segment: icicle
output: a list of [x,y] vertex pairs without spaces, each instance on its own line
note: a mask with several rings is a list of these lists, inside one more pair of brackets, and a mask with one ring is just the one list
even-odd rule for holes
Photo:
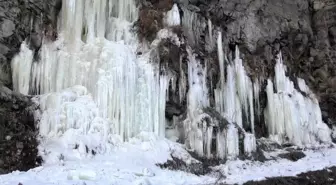
[[260,107],[260,103],[259,99],[260,89],[259,81],[258,79],[254,82],[253,87],[254,103],[254,107],[255,107],[258,120],[260,120],[261,112]]
[[[313,97],[305,97],[295,89],[293,84],[288,77],[285,76],[285,67],[284,67],[281,54],[279,54],[275,68],[275,82],[276,92],[273,91],[273,83],[268,79],[267,92],[268,103],[265,112],[265,118],[271,138],[276,139],[280,144],[287,141],[300,146],[308,146],[317,144],[319,142],[330,142],[330,131],[322,120],[321,113],[317,100]],[[299,86],[302,91],[309,92],[309,89],[302,80],[299,80]]]
[[188,39],[188,43],[192,46],[193,46],[199,43],[199,39],[206,26],[206,25],[202,19],[202,17],[198,16],[198,14],[194,12],[189,10],[185,7],[182,7],[183,14],[182,19],[182,26],[186,35]]
[[[133,0],[89,0],[85,1],[79,0],[64,0],[62,4],[62,12],[60,18],[59,39],[54,42],[42,41],[40,61],[32,63],[32,54],[28,50],[20,53],[17,57],[23,56],[27,61],[20,59],[20,63],[13,61],[13,72],[20,75],[14,75],[17,90],[27,93],[30,88],[35,92],[41,94],[56,92],[61,92],[65,89],[78,85],[84,86],[91,94],[99,110],[99,116],[109,121],[103,126],[107,129],[103,133],[112,133],[120,135],[124,141],[143,131],[153,132],[162,138],[165,134],[165,106],[169,80],[167,76],[159,75],[157,66],[148,63],[157,58],[152,58],[148,52],[137,58],[136,51],[137,46],[135,34],[130,31],[130,27],[137,18],[137,8]],[[58,123],[48,121],[49,127],[55,127]],[[76,120],[70,120],[68,125],[77,125]],[[31,76],[28,72],[27,68],[32,70]]]
[[33,51],[30,50],[25,42],[23,42],[20,49],[20,53],[14,57],[11,63],[12,71],[12,75],[13,87],[14,91],[16,91],[26,95],[29,93],[30,86],[30,82],[31,68],[33,60]]
[[171,10],[166,13],[165,22],[166,25],[169,26],[179,26],[181,24],[181,20],[178,7],[176,4],[174,4]]
[[202,109],[209,106],[208,93],[206,82],[206,70],[202,68],[200,62],[196,60],[196,56],[192,52],[190,48],[187,48],[189,62],[188,60],[188,75],[189,89],[187,102],[188,108],[188,113],[187,118],[184,122],[184,126],[185,132],[187,136],[187,145],[197,153],[198,155],[203,156],[208,149],[206,147],[209,145],[205,143],[207,143],[208,139],[207,137],[209,133],[206,132],[207,129],[203,127],[205,123],[203,121],[204,116],[206,116],[202,114]]
[[[212,27],[212,23],[210,19],[208,19],[208,29],[210,44],[210,48],[212,48],[212,44],[213,40],[212,30],[213,28]],[[217,40],[221,40],[223,39],[219,39]]]
[[251,153],[256,151],[257,146],[256,145],[256,139],[254,135],[255,134],[252,134],[246,133],[244,137],[244,151],[246,155],[250,155]]
[[181,104],[184,99],[186,95],[187,87],[187,78],[184,71],[182,67],[182,62],[183,58],[181,56],[180,59],[179,64],[180,64],[179,68],[180,72],[179,87],[179,99]]
[[227,158],[230,159],[235,159],[239,154],[239,137],[237,128],[232,124],[231,123],[228,127],[226,140],[227,154]]
[[221,88],[224,88],[225,81],[224,78],[225,80],[224,74],[225,76],[224,64],[225,66],[224,61],[224,55],[222,43],[222,33],[220,32],[218,32],[217,47],[218,52],[218,56],[220,68],[220,82]]

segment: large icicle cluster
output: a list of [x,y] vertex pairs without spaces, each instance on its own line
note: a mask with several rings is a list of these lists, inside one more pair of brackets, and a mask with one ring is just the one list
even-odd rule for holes
[[[254,133],[254,99],[253,86],[251,81],[249,77],[248,77],[242,64],[242,59],[238,58],[240,54],[238,48],[236,48],[235,57],[232,64],[229,62],[225,63],[224,52],[223,54],[222,38],[221,32],[218,33],[217,45],[220,70],[220,78],[219,87],[215,91],[215,95],[216,109],[227,119],[232,123],[237,123],[235,127],[230,126],[226,133],[223,134],[223,137],[226,137],[227,143],[226,153],[221,154],[220,157],[222,158],[226,156],[229,157],[236,157],[239,153],[239,135],[236,127],[238,127],[245,131],[244,128],[248,128],[253,134],[248,134],[244,132],[244,147],[246,153],[253,152],[256,148]],[[243,120],[243,117],[249,118],[247,120]],[[249,146],[245,146],[245,145],[249,144]]]
[[[123,140],[127,140],[143,131],[148,131],[162,137],[166,131],[165,107],[168,97],[168,88],[179,92],[180,104],[187,98],[187,114],[183,124],[182,134],[187,148],[206,158],[233,159],[242,153],[249,155],[256,151],[255,120],[260,120],[261,112],[259,101],[261,79],[252,81],[245,70],[237,47],[233,59],[227,59],[223,46],[222,33],[214,31],[210,18],[207,22],[196,13],[182,6],[183,17],[181,18],[177,4],[165,14],[163,22],[167,28],[159,31],[155,40],[149,45],[139,43],[135,34],[130,31],[139,14],[134,0],[63,0],[61,14],[59,18],[59,37],[55,42],[44,39],[38,57],[34,57],[34,51],[29,50],[26,43],[22,44],[20,53],[12,60],[13,84],[14,90],[26,94],[39,94],[36,98],[42,110],[39,112],[41,144],[42,150],[47,150],[49,144],[58,139],[64,141],[65,148],[72,150],[74,145],[86,153],[89,148],[104,151],[113,141],[112,135],[117,134]],[[322,142],[330,142],[330,130],[322,121],[320,108],[316,99],[302,79],[298,79],[299,92],[285,74],[285,69],[280,55],[276,63],[274,83],[269,79],[266,91],[268,103],[264,114],[270,137],[280,143],[289,142],[301,146],[313,145]],[[187,38],[188,71],[183,71],[182,54],[180,62],[179,80],[167,71],[160,70],[157,48],[163,39],[169,39],[180,48],[184,40],[178,38],[171,28],[182,25]],[[219,67],[219,81],[214,91],[214,108],[210,107],[209,89],[215,84],[208,85],[207,62],[203,65],[192,49],[199,44],[200,33],[206,33],[206,27],[208,33],[205,38],[205,52],[212,53],[216,47],[216,38]],[[79,141],[68,147],[67,137],[73,134],[78,135]],[[178,121],[174,116],[173,121],[175,126]],[[53,151],[41,151],[48,155]],[[169,133],[169,138],[175,135]]]
[[[256,150],[256,142],[254,134],[254,109],[253,86],[251,81],[247,75],[242,64],[242,61],[239,57],[239,49],[236,50],[236,57],[233,64],[225,65],[221,33],[219,32],[217,46],[218,50],[218,55],[220,66],[220,79],[219,88],[215,90],[215,94],[216,108],[222,118],[228,120],[229,124],[223,126],[219,119],[216,119],[203,110],[210,106],[208,96],[208,88],[206,84],[207,66],[203,67],[196,59],[194,54],[188,48],[188,79],[189,83],[188,102],[188,113],[187,118],[184,122],[186,139],[186,144],[199,155],[209,157],[207,158],[216,157],[222,159],[226,158],[231,159],[239,156],[239,142],[240,134],[243,134],[244,140],[244,149],[246,154],[250,154]],[[252,133],[248,133],[244,131],[243,121],[247,122],[248,126]],[[211,149],[214,144],[216,151],[214,155]],[[250,120],[243,120],[244,113]],[[225,82],[225,66],[227,73]],[[215,138],[216,143],[212,143]]]
[[205,114],[202,114],[202,109],[209,106],[208,92],[206,84],[206,68],[205,70],[197,59],[195,55],[190,48],[187,49],[188,55],[188,74],[189,90],[187,98],[188,110],[188,118],[184,121],[184,125],[186,141],[185,141],[187,145],[190,149],[194,149],[197,154],[201,156],[205,155],[210,157],[210,146],[208,140],[212,140],[212,131],[207,129],[207,123],[204,119]]
[[266,88],[268,102],[265,111],[266,124],[271,138],[272,138],[280,143],[289,142],[301,146],[313,145],[322,142],[330,142],[330,131],[326,124],[322,120],[321,111],[317,100],[306,85],[302,79],[298,79],[298,83],[300,90],[306,93],[306,96],[302,95],[299,91],[295,89],[293,83],[285,74],[285,67],[283,63],[281,54],[279,54],[275,68],[275,84],[270,80],[268,80],[267,89]]
[[[23,43],[21,52],[13,62],[13,73],[21,75],[13,75],[15,84],[14,89],[25,94],[30,93],[43,94],[53,92],[60,92],[64,89],[78,85],[84,86],[92,94],[93,98],[99,109],[99,116],[106,118],[110,121],[109,130],[126,140],[142,131],[148,131],[153,132],[160,136],[164,136],[165,130],[165,113],[166,93],[168,86],[168,78],[160,75],[156,66],[147,63],[152,60],[150,54],[146,53],[139,57],[135,54],[138,44],[135,33],[130,32],[131,26],[137,18],[138,10],[133,0],[89,0],[85,1],[79,0],[64,0],[62,4],[62,11],[59,20],[59,38],[54,43],[44,39],[40,54],[40,61],[32,61],[32,52],[25,48]],[[58,127],[62,125],[52,120],[43,120],[52,127]],[[68,119],[77,119],[67,114]],[[29,74],[27,69],[32,69]],[[25,57],[25,61],[20,59]],[[57,101],[52,103],[61,103]]]

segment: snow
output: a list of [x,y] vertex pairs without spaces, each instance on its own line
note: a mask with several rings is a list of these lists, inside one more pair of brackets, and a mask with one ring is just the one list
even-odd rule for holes
[[324,147],[326,148],[320,148],[320,150],[308,150],[304,151],[306,157],[299,160],[295,162],[290,161],[286,159],[278,159],[275,161],[258,162],[254,161],[239,161],[241,160],[230,161],[223,165],[214,168],[214,170],[219,170],[222,174],[226,176],[225,183],[232,184],[236,183],[241,184],[247,181],[254,180],[258,181],[266,179],[268,177],[291,176],[295,176],[303,172],[321,170],[327,167],[336,166],[336,158],[334,157],[336,153],[336,149],[334,147],[332,148]]
[[[16,171],[12,173],[0,176],[0,184],[5,185],[17,184],[20,182],[25,185],[53,185],[57,184],[68,185],[107,185],[105,184],[126,185],[132,184],[137,185],[143,184],[154,185],[162,184],[173,185],[203,185],[212,184],[217,181],[218,177],[217,173],[205,176],[198,176],[179,171],[172,171],[161,169],[154,164],[158,163],[162,163],[169,159],[172,152],[175,157],[178,156],[189,163],[193,160],[179,144],[163,139],[158,138],[152,134],[148,133],[142,133],[128,142],[114,146],[110,152],[104,155],[98,154],[85,160],[75,159],[62,161],[52,164],[44,164],[43,166],[32,169],[27,172],[22,172]],[[303,152],[308,156],[295,162],[284,159],[271,160],[263,163],[254,161],[243,161],[239,160],[229,161],[222,165],[213,168],[214,171],[219,171],[227,177],[221,180],[228,184],[236,183],[241,184],[250,180],[262,180],[267,177],[284,176],[294,176],[300,173],[312,170],[319,170],[336,165],[336,148],[323,147],[318,150],[307,150]]]
[[[200,184],[214,181],[211,177],[203,176],[198,176],[178,171],[172,171],[161,169],[154,164],[158,163],[162,163],[171,158],[169,154],[177,155],[181,158],[190,163],[192,160],[181,145],[159,138],[151,133],[142,133],[137,136],[126,143],[121,143],[113,148],[110,152],[103,155],[98,154],[84,160],[76,159],[60,161],[57,163],[44,165],[26,172],[15,172],[6,175],[0,176],[0,184],[5,185],[22,183],[25,185],[51,185],[55,184],[70,185],[76,184],[80,185],[84,184],[91,185],[91,184],[100,185],[112,184],[119,185],[127,185],[131,184],[140,185],[142,181],[152,185],[161,184],[169,184],[173,185],[184,184]],[[71,138],[76,140],[76,135]]]

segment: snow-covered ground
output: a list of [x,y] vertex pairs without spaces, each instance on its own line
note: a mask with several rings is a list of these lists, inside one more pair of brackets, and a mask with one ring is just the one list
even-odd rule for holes
[[[154,164],[163,163],[170,158],[171,153],[182,158],[188,162],[192,160],[179,144],[165,140],[156,138],[150,134],[143,133],[127,142],[116,146],[109,152],[105,154],[90,155],[66,161],[60,161],[56,163],[44,165],[26,172],[14,172],[10,174],[0,176],[0,185],[16,185],[21,182],[24,185],[52,185],[56,184],[65,185],[128,185],[132,184],[137,185],[197,185],[214,184],[218,178],[216,175],[212,176],[198,176],[179,171],[171,171],[159,168]],[[213,170],[220,170],[226,177],[225,182],[230,184],[233,183],[243,183],[250,180],[261,180],[266,177],[283,176],[293,176],[302,172],[317,170],[336,165],[336,149],[326,147],[316,151],[310,150],[305,151],[306,157],[296,162],[292,162],[285,159],[281,159],[262,163],[249,161],[230,161],[223,165],[217,167]]]

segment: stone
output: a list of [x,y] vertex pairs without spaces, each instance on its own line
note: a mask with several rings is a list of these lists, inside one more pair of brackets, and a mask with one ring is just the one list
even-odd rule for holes
[[0,27],[0,29],[1,27],[0,32],[2,32],[2,36],[4,37],[8,37],[12,35],[14,30],[15,30],[15,25],[11,20],[5,19],[2,23]]
[[14,56],[19,52],[21,43],[26,39],[30,39],[30,47],[37,51],[41,45],[45,27],[49,26],[51,29],[56,30],[57,15],[61,6],[61,0],[52,0],[48,1],[38,0],[3,0],[0,4],[0,103],[0,163],[0,174],[18,170],[23,171],[33,168],[40,164],[41,160],[39,160],[37,148],[37,130],[33,114],[35,106],[29,97],[11,91],[12,87],[11,61]]

